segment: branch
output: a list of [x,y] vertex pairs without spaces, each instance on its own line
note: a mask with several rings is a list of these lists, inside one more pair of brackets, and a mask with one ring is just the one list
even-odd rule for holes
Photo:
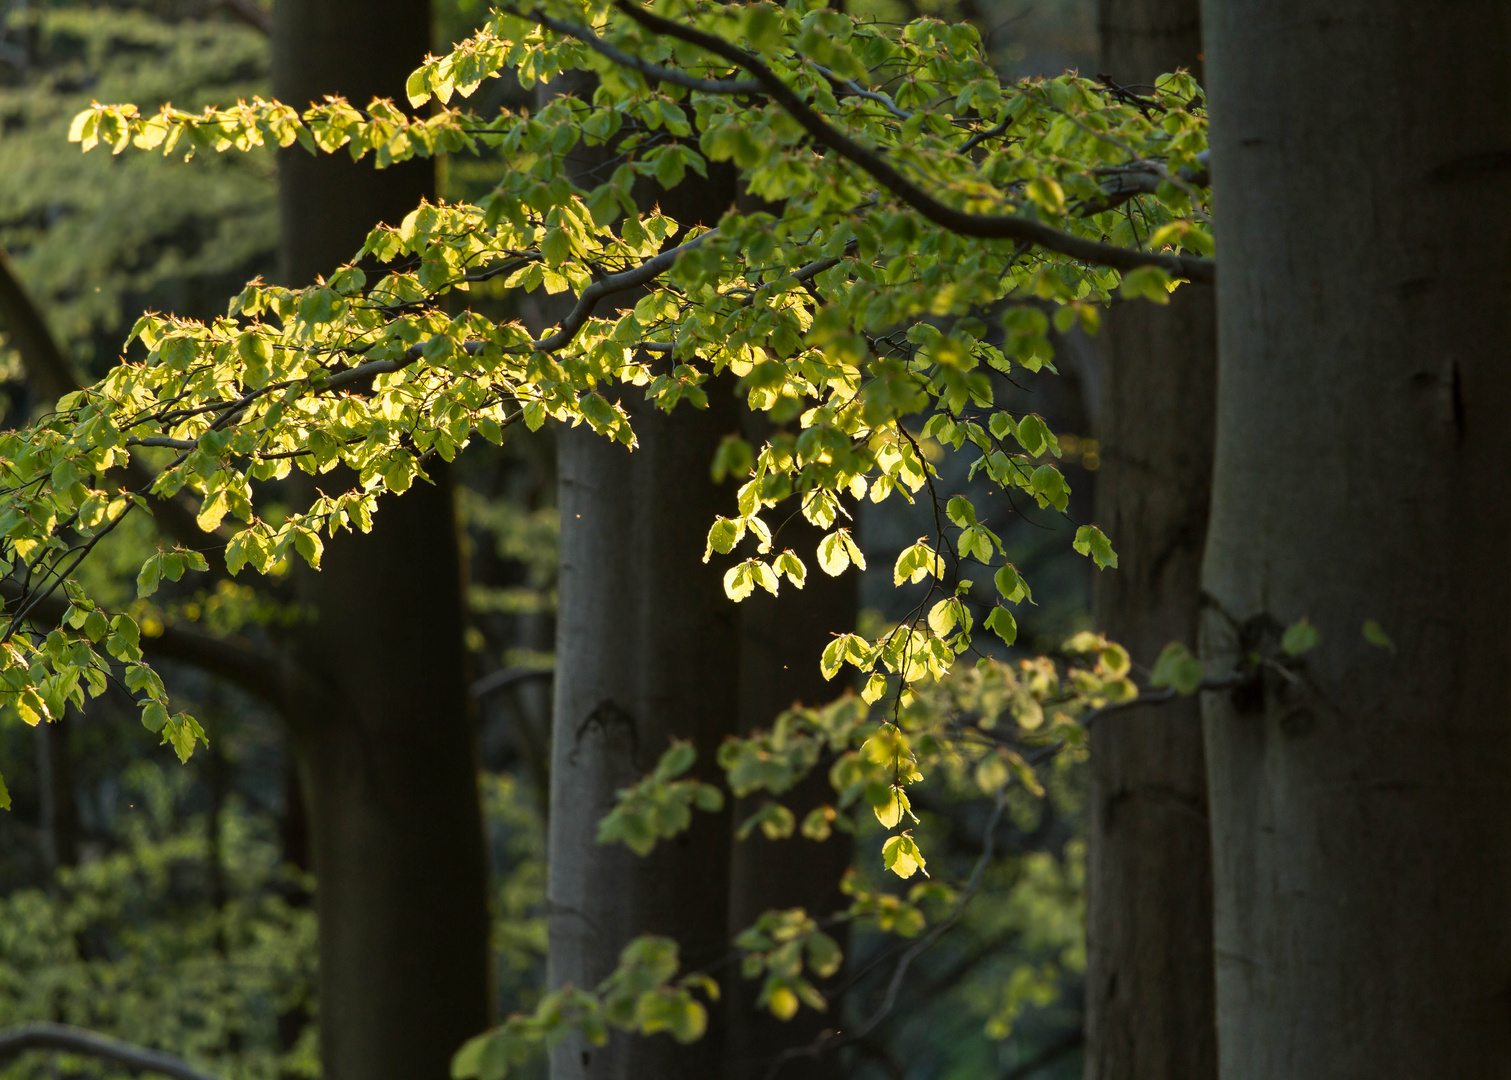
[[223,9],[235,19],[259,31],[265,35],[270,35],[272,31],[272,18],[270,13],[255,0],[210,0],[210,7]]
[[543,352],[558,351],[570,343],[591,315],[596,304],[607,295],[642,286],[671,268],[680,254],[695,249],[717,234],[718,230],[713,229],[665,251],[633,268],[595,281],[584,290],[573,309],[562,321],[557,331],[547,337],[532,342],[532,347]]
[[214,1075],[200,1071],[181,1058],[165,1052],[138,1046],[65,1024],[37,1022],[0,1029],[0,1061],[5,1061],[29,1050],[51,1050],[81,1054],[113,1061],[131,1070],[152,1072],[179,1080],[221,1080]]
[[[1145,705],[1155,705],[1167,703],[1179,697],[1188,697],[1193,695],[1182,695],[1174,687],[1142,692],[1133,698],[1108,704],[1091,710],[1076,719],[1083,728],[1089,728],[1095,721],[1108,714]],[[1251,670],[1225,676],[1201,679],[1193,693],[1227,690],[1249,683],[1255,676]]]
[[553,668],[531,668],[512,667],[499,670],[479,678],[471,683],[468,694],[475,699],[480,699],[498,691],[533,681],[552,681],[555,673]]
[[1060,1039],[1046,1047],[1034,1057],[1014,1067],[1002,1076],[1000,1080],[1023,1080],[1084,1045],[1085,1040],[1083,1031],[1078,1029],[1068,1033]]
[[960,235],[986,239],[1006,239],[1031,243],[1085,262],[1125,270],[1155,265],[1175,277],[1197,282],[1215,282],[1215,262],[1191,256],[1137,251],[1084,238],[1020,215],[985,215],[968,213],[943,204],[899,172],[883,155],[862,145],[828,123],[760,59],[718,37],[658,16],[624,0],[616,0],[615,7],[652,32],[695,44],[748,70],[772,97],[819,142],[855,164],[931,222]]
[[619,49],[605,41],[589,28],[553,18],[538,9],[528,14],[509,8],[500,8],[508,13],[536,22],[558,33],[577,39],[618,65],[637,71],[651,81],[664,81],[700,92],[737,95],[752,95],[764,93],[762,84],[754,80],[712,80],[691,76],[681,71],[650,62]]
[[970,901],[978,889],[994,853],[995,830],[1007,806],[1005,797],[999,797],[987,822],[982,851],[951,912],[902,954],[889,982],[882,1003],[861,1025],[841,1035],[837,1032],[825,1032],[810,1044],[789,1048],[777,1055],[764,1080],[773,1080],[786,1062],[798,1057],[816,1057],[826,1052],[866,1039],[892,1010],[911,964],[959,921]]
[[[141,636],[139,644],[144,654],[155,659],[166,659],[190,665],[224,680],[287,715],[289,706],[297,694],[307,694],[315,690],[313,681],[291,661],[277,654],[265,652],[248,643],[215,637],[180,625],[167,625],[158,636]],[[56,596],[45,598],[32,607],[25,618],[38,625],[59,626],[70,604]],[[15,580],[0,581],[0,600],[8,603],[24,599],[25,593]]]

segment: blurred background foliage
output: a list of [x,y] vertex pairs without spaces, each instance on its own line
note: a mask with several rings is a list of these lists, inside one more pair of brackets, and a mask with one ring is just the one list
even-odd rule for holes
[[[110,694],[71,718],[71,759],[61,781],[39,732],[0,712],[0,759],[15,806],[0,818],[0,1025],[55,1019],[171,1051],[229,1079],[316,1076],[315,931],[303,818],[280,725],[264,708],[186,668],[167,674],[210,733],[211,751],[179,766]],[[147,154],[81,156],[65,139],[69,118],[92,99],[197,107],[268,92],[268,44],[255,0],[0,0],[0,241],[79,370],[98,375],[116,360],[128,325],[145,309],[211,318],[249,276],[272,273],[276,225],[275,161],[269,153],[200,156],[188,164]],[[841,1072],[857,1078],[924,1080],[1078,1076],[1084,943],[1083,765],[1074,755],[1061,755],[1042,801],[1019,792],[996,828],[992,866],[964,918],[912,968],[891,1021],[844,1053]],[[548,431],[470,450],[458,465],[485,810],[494,862],[494,940],[498,1006],[503,1014],[533,1006],[544,978],[544,840],[557,542],[553,446]],[[1092,68],[1096,30],[1090,0],[853,0],[856,13],[894,22],[925,14],[976,23],[1006,77]],[[1063,519],[1030,511],[1012,516],[985,478],[970,493],[977,506],[998,506],[1009,555],[1035,581],[1038,606],[1019,622],[1023,649],[1048,650],[1090,621],[1088,562],[1070,554]],[[93,568],[89,590],[103,601],[135,608],[145,627],[184,618],[255,637],[301,617],[274,582],[263,592],[227,582],[209,592],[166,589],[147,607],[126,571],[154,541],[143,523]],[[1094,369],[1084,340],[1059,341],[1058,374],[994,388],[1009,409],[1043,413],[1065,444],[1074,516],[1084,519],[1097,464]],[[874,572],[862,581],[864,633],[902,617],[913,600],[889,581],[894,555],[932,527],[925,507],[894,500],[864,507],[859,530]],[[982,851],[990,807],[938,786],[914,797],[929,851],[945,854],[935,878],[963,880]],[[881,996],[899,938],[867,930],[852,937],[838,1026],[868,1015]],[[498,165],[465,156],[440,163],[443,194],[468,199],[488,190]],[[29,1053],[0,1069],[5,1078],[111,1074],[98,1063]],[[5,424],[19,423],[31,407],[17,362],[0,329],[0,410]],[[487,12],[482,0],[437,3],[436,49],[465,36]],[[517,87],[498,79],[472,100],[480,111],[523,101]],[[867,887],[898,893],[905,888],[870,859],[855,868]]]

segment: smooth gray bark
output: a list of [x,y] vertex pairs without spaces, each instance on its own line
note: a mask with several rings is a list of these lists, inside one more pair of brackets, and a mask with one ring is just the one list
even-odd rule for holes
[[[584,430],[562,432],[558,475],[562,536],[549,829],[550,986],[570,983],[591,989],[612,970],[624,945],[640,934],[668,935],[680,944],[684,970],[705,967],[728,952],[730,828],[728,808],[716,815],[695,810],[692,829],[643,856],[596,842],[597,823],[614,805],[616,792],[647,774],[673,739],[692,740],[699,754],[693,774],[718,782],[717,747],[737,726],[739,640],[735,606],[723,593],[721,564],[700,562],[707,529],[732,500],[710,480],[710,464],[721,439],[739,426],[728,380],[707,383],[709,407],[700,411],[683,402],[669,415],[647,404],[637,387],[620,391],[640,443],[632,453]],[[551,1051],[552,1080],[704,1080],[719,1074],[724,1046],[724,1007],[712,1003],[707,1035],[685,1047],[663,1033],[648,1038],[615,1033],[606,1047],[592,1049],[574,1036]],[[707,181],[695,177],[672,191],[636,191],[642,206],[658,203],[678,223],[714,225],[733,200],[733,176],[716,169]]]
[[[1213,603],[1202,621],[1212,663],[1230,663],[1240,649],[1272,647],[1275,630],[1308,613],[1322,634],[1296,683],[1270,671],[1258,693],[1207,696],[1205,715],[1213,826],[1219,1045],[1224,1080],[1511,1076],[1511,712],[1511,667],[1505,660],[1511,585],[1504,549],[1511,519],[1504,474],[1511,457],[1511,367],[1502,355],[1511,278],[1511,8],[1501,0],[1471,0],[1429,5],[1393,0],[1209,0],[1203,10],[1220,224],[1218,446],[1204,581]],[[1399,654],[1365,643],[1360,624],[1376,618],[1393,638]]]
[[[322,572],[300,576],[300,598],[314,607],[319,621],[299,634],[300,660],[328,690],[291,716],[306,794],[320,931],[320,1026],[325,1080],[439,1080],[449,1075],[449,1059],[462,1042],[486,1028],[489,1018],[487,874],[462,638],[461,575],[449,472],[438,462],[427,466],[435,484],[418,483],[401,498],[383,499],[371,536],[342,536],[328,543]],[[413,0],[279,0],[274,13],[274,89],[280,99],[298,107],[327,93],[345,93],[360,107],[374,96],[402,97],[403,80],[429,47],[429,5]],[[351,258],[377,221],[396,223],[434,189],[434,167],[421,161],[379,170],[339,154],[315,157],[294,149],[280,155],[281,275],[290,284],[305,285]]]
[[[1093,728],[1088,853],[1086,1076],[1089,1080],[1209,1080],[1217,1075],[1211,921],[1211,863],[1201,717],[1197,701],[1189,700],[1119,713]],[[1200,606],[1200,564],[1207,526],[1214,432],[1216,351],[1214,294],[1209,286],[1186,285],[1163,308],[1141,302],[1113,305],[1098,342],[1104,358],[1099,435],[1103,465],[1096,478],[1097,519],[1119,550],[1120,566],[1096,576],[1096,624],[1148,666],[1170,640],[1195,644]],[[1200,0],[1100,0],[1101,60],[1098,69],[1122,85],[1146,84],[1180,67],[1200,70]]]
[[[692,739],[699,753],[695,774],[717,781],[716,749],[735,724],[737,645],[734,605],[722,594],[722,567],[700,564],[703,538],[721,503],[707,472],[711,455],[734,417],[726,387],[719,387],[710,411],[681,406],[669,417],[640,406],[632,414],[642,445],[632,453],[586,431],[565,432],[560,442],[559,475],[562,536],[552,768],[548,902],[550,913],[549,983],[593,987],[612,970],[624,945],[639,934],[663,934],[679,941],[685,970],[707,965],[726,953],[730,814],[695,812],[692,829],[639,858],[623,846],[596,843],[597,822],[614,806],[615,793],[648,773],[673,739]],[[715,1005],[708,1034],[697,1043],[682,1047],[664,1033],[646,1038],[615,1033],[606,1047],[594,1048],[573,1037],[552,1050],[552,1080],[632,1080],[639,1077],[698,1080],[719,1074],[723,1012]]]

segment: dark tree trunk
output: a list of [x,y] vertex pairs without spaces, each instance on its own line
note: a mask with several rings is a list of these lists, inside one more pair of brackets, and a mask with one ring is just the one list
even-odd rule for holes
[[37,728],[37,756],[41,827],[44,862],[49,878],[53,878],[60,867],[75,866],[78,860],[78,821],[71,741],[71,730],[74,719],[71,708]]
[[[740,727],[743,734],[770,727],[778,714],[796,704],[821,705],[840,695],[844,686],[823,679],[818,660],[833,634],[853,629],[856,615],[856,578],[848,574],[835,579],[817,571],[810,556],[824,534],[799,516],[776,539],[776,548],[793,547],[811,567],[804,591],[796,592],[784,581],[781,596],[753,595],[741,604]],[[820,844],[794,833],[790,838],[772,841],[757,830],[734,846],[731,865],[730,936],[753,924],[765,910],[802,907],[819,920],[848,906],[838,884],[853,852],[847,834],[836,832]],[[761,1080],[782,1050],[813,1043],[824,1030],[840,1025],[837,1009],[823,1014],[804,1007],[791,1021],[781,1021],[755,1006],[762,983],[733,976],[729,984],[728,1073],[731,1080]],[[799,823],[810,809],[837,798],[822,766],[780,800],[794,812]],[[828,1058],[798,1057],[784,1063],[779,1080],[813,1080],[834,1075],[835,1063]],[[763,793],[738,801],[731,825],[736,828],[769,797]]]
[[[1273,644],[1275,630],[1308,614],[1321,639],[1294,680],[1269,670],[1257,692],[1206,696],[1205,715],[1213,829],[1219,1044],[1224,1080],[1511,1076],[1511,804],[1511,668],[1506,662],[1511,579],[1504,553],[1511,517],[1504,480],[1511,457],[1511,369],[1504,357],[1506,299],[1510,293],[1511,12],[1502,0],[1423,4],[1398,0],[1224,0],[1203,6],[1220,229],[1218,445],[1203,585],[1213,599],[1202,625],[1213,663]],[[1398,652],[1368,643],[1360,632],[1366,618],[1382,624]]]
[[[640,933],[664,934],[680,942],[685,968],[704,966],[727,950],[729,815],[696,812],[691,830],[640,858],[623,847],[596,844],[597,822],[614,806],[614,793],[648,773],[672,738],[691,739],[698,749],[697,774],[714,781],[716,747],[734,726],[737,654],[734,606],[722,593],[721,567],[700,565],[703,535],[719,508],[720,494],[708,478],[708,462],[733,415],[716,406],[704,412],[682,406],[669,417],[636,409],[635,421],[642,445],[633,454],[583,430],[564,433],[560,443],[561,567],[550,825],[550,983],[592,987],[612,970],[622,946]],[[665,1034],[646,1038],[615,1035],[607,1047],[591,1048],[569,1038],[552,1052],[552,1078],[695,1080],[718,1076],[722,1049],[720,1011],[715,1007],[710,1031],[699,1043],[680,1047]]]
[[[490,1018],[486,862],[476,781],[475,734],[466,693],[460,568],[450,475],[443,465],[428,465],[433,481],[381,504],[371,536],[339,537],[328,545],[322,572],[301,577],[300,595],[318,612],[318,622],[300,635],[301,659],[331,692],[293,720],[308,804],[320,930],[322,1062],[325,1080],[438,1080],[447,1076],[450,1057],[464,1040],[485,1028]],[[401,98],[404,78],[429,50],[429,4],[412,0],[279,0],[274,17],[274,82],[278,98],[298,107],[327,93],[345,93],[360,107],[373,96]],[[338,155],[315,157],[293,150],[280,156],[281,260],[284,281],[303,285],[352,257],[377,221],[396,223],[434,189],[434,166],[420,161],[380,170]]]
[[[1211,1080],[1216,1074],[1211,917],[1211,864],[1201,718],[1197,701],[1184,701],[1112,715],[1093,729],[1088,859],[1086,1080]],[[1208,517],[1215,405],[1216,347],[1214,296],[1209,286],[1179,288],[1168,308],[1140,302],[1114,305],[1102,330],[1103,380],[1099,437],[1104,464],[1097,478],[1097,518],[1120,552],[1120,567],[1097,575],[1096,623],[1147,666],[1170,640],[1195,645],[1200,604],[1200,564]],[[1121,85],[1145,84],[1180,67],[1200,69],[1200,0],[1100,0],[1101,58],[1099,69]]]

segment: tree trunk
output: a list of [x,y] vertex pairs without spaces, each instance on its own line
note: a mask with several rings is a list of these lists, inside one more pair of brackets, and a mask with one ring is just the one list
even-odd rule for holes
[[[597,823],[613,806],[615,792],[647,774],[672,738],[691,739],[699,750],[695,773],[714,781],[716,747],[734,726],[737,650],[734,607],[722,592],[722,567],[699,563],[704,536],[722,497],[707,477],[709,461],[732,416],[715,387],[709,411],[683,406],[668,416],[635,409],[634,421],[642,446],[632,454],[583,429],[562,433],[559,464],[562,535],[550,815],[550,985],[594,986],[613,969],[622,948],[635,935],[657,932],[679,941],[685,969],[707,965],[727,950],[729,815],[695,811],[693,828],[641,858],[622,847],[596,844]],[[663,1034],[644,1039],[616,1033],[603,1049],[569,1038],[552,1051],[552,1080],[684,1080],[717,1076],[722,1048],[720,1013],[710,1010],[714,1022],[702,1041],[683,1048]]]
[[[1220,224],[1218,449],[1203,585],[1213,599],[1202,625],[1213,663],[1273,641],[1273,631],[1308,614],[1322,637],[1294,681],[1270,669],[1256,692],[1207,696],[1205,714],[1213,825],[1219,1043],[1223,1078],[1511,1077],[1511,920],[1511,716],[1505,628],[1511,584],[1503,549],[1511,521],[1504,476],[1511,453],[1511,371],[1501,354],[1511,280],[1508,153],[1511,137],[1511,26],[1502,0],[1425,5],[1397,0],[1227,0],[1204,7]],[[1364,641],[1364,620],[1379,620],[1400,653]]]
[[[1209,1080],[1217,1075],[1211,923],[1211,862],[1202,731],[1198,703],[1193,700],[1119,713],[1093,728],[1088,857],[1087,1080]],[[1097,519],[1119,550],[1120,567],[1097,575],[1096,623],[1147,666],[1169,641],[1195,643],[1200,605],[1200,563],[1207,525],[1212,463],[1216,360],[1215,298],[1210,287],[1186,285],[1162,308],[1141,302],[1114,305],[1101,336],[1105,360],[1099,436],[1104,464],[1097,478]],[[1199,0],[1100,0],[1101,70],[1121,85],[1146,84],[1180,66],[1199,70],[1200,38]]]
[[[627,386],[621,394],[640,443],[632,453],[582,428],[561,432],[558,471],[561,544],[548,851],[549,986],[571,983],[590,990],[612,971],[625,944],[640,934],[664,934],[680,943],[683,970],[711,967],[728,953],[730,813],[694,812],[692,829],[643,856],[596,842],[597,823],[615,804],[615,793],[647,774],[674,738],[693,741],[699,755],[692,775],[718,782],[717,747],[738,728],[738,612],[722,590],[723,564],[700,562],[708,527],[733,501],[710,478],[710,466],[721,439],[739,428],[730,379],[706,383],[708,409],[681,404],[669,415],[645,403],[640,390]],[[615,1032],[605,1047],[593,1048],[573,1036],[551,1050],[551,1080],[708,1080],[721,1072],[726,1008],[711,1004],[709,1031],[697,1043],[681,1047],[667,1033],[644,1038]],[[670,192],[645,184],[635,195],[642,208],[658,203],[675,222],[713,226],[735,198],[733,170],[715,166],[706,180],[694,176]],[[549,89],[587,94],[582,80],[564,80]],[[598,163],[586,153],[575,164],[584,171]]]
[[[754,595],[742,602],[740,614],[741,643],[739,721],[742,734],[770,728],[778,714],[797,703],[813,707],[837,698],[845,686],[822,679],[818,658],[834,634],[854,628],[856,613],[856,579],[853,574],[832,578],[813,569],[801,594],[785,584],[780,596]],[[753,924],[765,910],[802,907],[819,920],[848,906],[839,886],[854,849],[847,835],[837,831],[820,844],[799,835],[772,841],[757,830],[734,845],[731,864],[730,936]],[[804,1007],[791,1021],[781,1021],[756,1007],[762,981],[747,981],[736,975],[729,982],[727,1058],[730,1080],[762,1080],[776,1055],[785,1049],[813,1043],[822,1032],[840,1024],[837,1008],[824,1014]],[[802,783],[779,798],[801,822],[807,811],[836,797],[823,764]],[[775,550],[790,546],[807,561],[824,533],[798,516],[776,538]],[[790,1059],[779,1072],[780,1080],[813,1080],[834,1075],[836,1062],[820,1056]],[[731,824],[735,829],[770,796],[760,793],[737,802]]]
[[[339,537],[328,545],[322,572],[301,577],[301,594],[318,612],[318,623],[300,635],[302,660],[331,690],[293,721],[308,801],[320,931],[320,1019],[325,1080],[436,1080],[448,1076],[450,1055],[490,1021],[486,861],[476,783],[475,734],[466,693],[460,568],[450,473],[440,464],[426,466],[435,482],[382,502],[371,536]],[[298,107],[327,93],[346,93],[360,108],[374,95],[401,98],[404,78],[428,51],[429,5],[411,0],[278,0],[274,20],[274,84],[278,98]],[[301,285],[351,259],[378,220],[396,223],[434,189],[433,165],[418,161],[381,170],[336,155],[313,157],[295,149],[280,156],[281,258],[284,281]]]
[[37,761],[43,859],[50,886],[54,884],[59,868],[75,866],[78,860],[78,821],[71,739],[71,730],[75,714],[71,707],[47,723],[38,726]]

